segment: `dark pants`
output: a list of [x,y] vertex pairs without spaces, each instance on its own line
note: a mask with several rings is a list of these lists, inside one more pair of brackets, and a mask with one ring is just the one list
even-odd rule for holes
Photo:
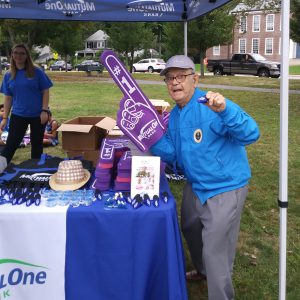
[[43,152],[43,139],[45,128],[45,123],[43,126],[41,123],[40,117],[22,117],[12,114],[10,120],[10,125],[9,132],[5,147],[1,154],[2,156],[6,157],[8,163],[10,162],[14,155],[17,149],[22,141],[29,124],[30,126],[31,153],[31,159],[39,159]]

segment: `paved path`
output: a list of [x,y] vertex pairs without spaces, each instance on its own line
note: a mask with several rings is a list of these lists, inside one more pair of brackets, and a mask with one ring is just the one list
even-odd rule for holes
[[[235,86],[221,85],[203,84],[199,84],[197,85],[201,88],[208,89],[217,89],[236,90],[244,90],[258,92],[259,92],[280,93],[280,89],[263,88],[247,87]],[[141,80],[137,80],[137,83],[140,84],[155,84],[164,85],[166,84],[162,81],[157,81]],[[289,93],[292,94],[300,94],[300,90],[289,90]]]
[[[222,85],[209,85],[199,84],[198,86],[206,89],[208,88],[233,90],[244,90],[258,92],[267,92],[276,93],[280,93],[280,89],[263,88],[247,87],[234,86]],[[289,94],[299,94],[300,96],[300,90],[289,90]]]

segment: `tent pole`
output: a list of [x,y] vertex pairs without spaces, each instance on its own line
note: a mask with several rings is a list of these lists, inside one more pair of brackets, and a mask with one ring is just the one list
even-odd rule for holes
[[187,56],[187,22],[185,19],[184,24],[184,55]]
[[286,256],[287,234],[287,218],[288,196],[288,117],[289,95],[289,48],[290,4],[290,0],[286,1],[281,1],[281,15],[282,21],[281,44],[281,71],[280,86],[280,164],[279,173],[280,171],[279,180],[279,196],[280,218],[280,247],[279,270],[279,300],[286,300]]

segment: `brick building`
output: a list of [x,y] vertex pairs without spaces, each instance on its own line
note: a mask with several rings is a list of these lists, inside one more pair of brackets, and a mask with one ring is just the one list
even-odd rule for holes
[[[231,58],[233,53],[257,53],[262,55],[269,60],[280,61],[281,57],[281,51],[280,47],[281,39],[281,16],[280,12],[272,12],[259,9],[253,9],[246,11],[245,6],[239,4],[232,13],[236,15],[237,22],[234,28],[233,40],[233,44],[227,45],[221,45],[215,46],[207,50],[206,55],[208,59],[224,59]],[[300,46],[290,40],[290,58],[300,57]],[[244,10],[244,14],[240,12]]]

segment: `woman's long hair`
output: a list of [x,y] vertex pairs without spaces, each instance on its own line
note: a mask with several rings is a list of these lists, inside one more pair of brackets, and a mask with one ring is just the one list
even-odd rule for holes
[[26,54],[25,68],[26,74],[28,78],[33,78],[34,76],[34,69],[35,67],[33,62],[28,48],[25,44],[21,43],[13,46],[11,51],[10,66],[11,79],[15,79],[17,70],[16,64],[13,57],[13,51],[17,48],[22,48],[25,50]]

